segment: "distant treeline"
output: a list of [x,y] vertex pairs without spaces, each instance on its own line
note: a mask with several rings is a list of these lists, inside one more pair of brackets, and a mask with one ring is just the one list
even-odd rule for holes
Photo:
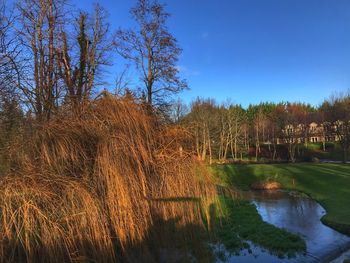
[[[189,146],[194,150],[199,159],[211,162],[215,159],[224,162],[230,160],[241,160],[252,156],[257,162],[262,157],[273,161],[282,160],[288,160],[294,162],[299,158],[303,158],[304,149],[310,142],[310,136],[317,136],[323,139],[318,141],[323,144],[323,150],[326,150],[326,142],[337,142],[341,147],[343,161],[347,160],[350,138],[350,95],[337,95],[325,101],[317,108],[305,103],[292,103],[288,102],[274,103],[261,103],[257,105],[251,105],[246,109],[239,105],[226,103],[219,105],[212,99],[197,99],[191,103],[189,110],[179,102],[174,106],[173,116],[174,120],[190,130],[193,138]],[[311,123],[317,123],[317,129],[310,128]]]

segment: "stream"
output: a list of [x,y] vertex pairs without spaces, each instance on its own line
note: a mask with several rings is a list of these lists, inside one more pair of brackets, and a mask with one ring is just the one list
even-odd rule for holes
[[[320,218],[326,213],[322,206],[313,200],[299,193],[282,191],[256,191],[245,193],[244,197],[250,200],[256,205],[257,209],[263,220],[280,228],[284,228],[291,232],[300,234],[306,242],[307,248],[307,253],[290,259],[286,258],[280,258],[257,246],[251,245],[252,253],[248,253],[248,251],[242,251],[239,256],[231,255],[225,250],[226,260],[223,262],[237,262],[244,263],[257,262],[261,263],[298,262],[308,263],[319,262],[329,262],[338,256],[343,252],[350,248],[350,237],[342,234],[322,224]],[[221,250],[225,248],[217,248]]]

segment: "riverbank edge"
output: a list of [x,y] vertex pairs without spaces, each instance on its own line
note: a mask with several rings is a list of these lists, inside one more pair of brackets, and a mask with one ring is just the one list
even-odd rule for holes
[[[305,194],[307,196],[313,200],[317,202],[325,209],[326,213],[321,219],[321,222],[325,225],[337,231],[350,237],[350,224],[340,223],[336,221],[326,218],[329,214],[327,210],[327,205],[321,201],[316,198],[313,197],[310,193],[297,189],[285,186],[283,182],[283,181],[276,180],[281,184],[281,186],[280,190],[286,190],[292,192],[297,192]],[[244,185],[248,188],[243,188],[242,185],[232,183],[232,181],[225,187],[234,187],[239,190],[244,191],[248,189],[255,190],[251,188],[251,184],[249,185]],[[217,171],[215,167],[225,166],[228,164],[216,164],[211,166],[211,171],[215,178],[215,175]],[[255,183],[260,181],[262,180],[257,178],[257,180],[250,183]],[[225,170],[220,170],[226,174],[226,176],[230,176],[228,173],[223,171]],[[305,163],[300,163],[303,164]]]
[[[331,228],[340,233],[350,236],[350,225],[348,224],[342,224],[334,222],[325,218],[327,215],[327,210],[322,202],[319,201],[315,198],[314,198],[309,194],[305,192],[293,189],[287,188],[283,188],[283,187],[280,189],[288,191],[292,191],[304,194],[309,198],[321,205],[326,212],[326,214],[321,217],[320,221],[325,225]],[[341,256],[344,252],[350,249],[350,242],[348,242],[342,247],[333,251],[329,252],[319,263],[329,263],[334,260],[335,260]]]
[[[350,237],[350,224],[343,224],[339,223],[329,220],[326,218],[324,217],[328,214],[326,214],[321,218],[321,222],[325,225],[330,227],[331,228],[336,230],[337,231]],[[327,210],[325,208],[326,212],[327,213]]]
[[[316,202],[321,205],[326,212],[326,214],[321,217],[320,221],[325,225],[344,235],[350,236],[350,224],[344,224],[336,222],[332,220],[327,219],[328,212],[326,207],[324,203],[315,198],[309,193],[302,191],[298,189],[287,187],[281,181],[281,188],[275,190],[282,190],[290,192],[295,192],[300,193],[305,195]],[[333,251],[326,255],[321,259],[320,263],[328,263],[336,259],[342,255],[346,251],[350,249],[350,242],[343,247],[339,249]],[[225,187],[234,188],[239,191],[248,191],[247,189],[251,189],[250,185],[246,185],[248,188],[244,189],[241,185],[232,183],[232,180],[229,184],[225,184]],[[222,166],[217,164],[211,167],[211,171],[215,177],[216,170],[214,166]],[[258,181],[260,180],[255,180]]]
[[[320,259],[319,263],[329,263],[334,260],[335,260],[339,257],[345,252],[350,249],[350,241],[343,246],[328,253],[329,254],[324,255],[322,259]],[[294,189],[281,187],[283,188],[278,189],[268,190],[253,190],[253,189],[250,191],[281,191],[281,190],[289,193],[293,192],[301,194],[306,196],[317,203],[322,206],[322,207],[326,212],[327,214],[327,211],[322,204],[322,203],[317,200],[307,193]],[[345,234],[344,232],[341,232],[337,229],[323,222],[323,218],[327,215],[325,214],[320,220],[323,224],[331,228],[340,233]],[[249,192],[249,190],[244,190],[240,189],[241,192]],[[345,235],[350,236],[349,233]]]
[[341,233],[350,237],[350,224],[344,224],[333,221],[326,218],[328,213],[327,209],[324,203],[318,200],[308,193],[303,191],[291,188],[285,187],[281,183],[282,187],[281,186],[280,190],[284,190],[290,192],[297,192],[305,195],[309,198],[321,205],[326,212],[326,214],[321,217],[320,221],[325,225],[335,230],[340,233]]
[[345,244],[345,246],[338,249],[328,253],[319,263],[329,263],[334,260],[335,260],[340,257],[343,253],[350,249],[350,242],[349,242]]

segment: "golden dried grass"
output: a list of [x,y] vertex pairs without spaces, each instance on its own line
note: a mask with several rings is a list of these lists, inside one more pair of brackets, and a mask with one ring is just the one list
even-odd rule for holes
[[[64,262],[68,261],[127,262],[137,261],[132,248],[139,249],[144,256],[149,245],[145,243],[156,229],[158,222],[176,221],[176,227],[184,229],[188,225],[202,225],[204,213],[206,222],[210,222],[209,204],[215,199],[215,189],[212,185],[208,173],[187,153],[179,149],[182,141],[185,137],[181,129],[168,127],[142,111],[137,104],[127,100],[106,97],[94,102],[78,116],[60,116],[46,125],[37,127],[32,135],[16,156],[17,169],[0,180],[0,261],[7,262],[25,261],[30,262]],[[148,261],[156,260],[149,255]],[[190,237],[196,233],[185,233]],[[198,169],[202,169],[200,177]]]

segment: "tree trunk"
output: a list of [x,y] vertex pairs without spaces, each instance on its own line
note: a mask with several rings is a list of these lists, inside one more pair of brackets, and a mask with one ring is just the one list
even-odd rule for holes
[[196,150],[198,159],[199,161],[201,157],[200,150],[199,137],[199,133],[197,128],[195,135],[196,137]]
[[347,163],[348,157],[347,158],[348,152],[348,148],[345,144],[345,146],[343,146],[343,163]]
[[152,86],[150,83],[147,87],[147,109],[150,114],[152,111],[152,103],[153,105],[152,96]]
[[288,149],[289,149],[289,153],[290,161],[293,163],[295,163],[295,147],[292,142],[291,144],[290,142]]
[[206,133],[206,126],[204,126],[203,129],[203,144],[202,153],[201,160],[204,161],[205,161],[206,157],[207,146],[207,142],[206,138],[207,140]]
[[238,124],[236,120],[235,125],[235,135],[234,144],[235,156],[235,160],[239,159],[236,157],[238,156],[237,153],[238,155],[237,150],[237,138],[238,134],[237,136],[238,130]]
[[257,124],[256,129],[256,138],[255,149],[256,147],[255,152],[255,157],[256,161],[258,161],[259,147],[260,149],[259,140],[259,128]]
[[209,129],[207,130],[208,142],[209,156],[209,163],[212,164],[212,156],[211,141],[210,136]]
[[230,136],[227,136],[227,139],[225,143],[227,144],[225,144],[224,155],[224,159],[226,162],[228,149],[229,144]]
[[236,157],[235,156],[233,144],[233,142],[231,139],[230,144],[231,151],[232,157],[232,158],[234,161]]

